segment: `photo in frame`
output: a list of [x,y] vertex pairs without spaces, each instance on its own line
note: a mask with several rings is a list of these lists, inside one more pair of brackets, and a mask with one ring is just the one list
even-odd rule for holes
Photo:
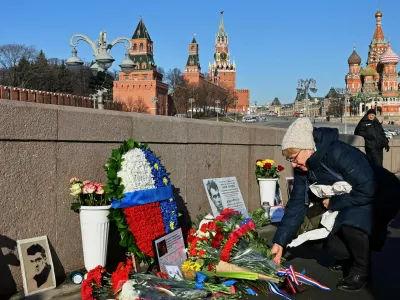
[[293,189],[294,183],[294,177],[286,177],[286,183],[287,187],[288,199],[290,199],[290,196]]
[[23,282],[25,296],[36,294],[56,287],[56,282],[54,268],[47,236],[40,236],[42,237],[29,238],[31,239],[18,240],[17,243],[18,250],[21,267]]
[[[159,267],[160,271],[168,274],[168,270],[165,266],[177,266],[181,272],[181,265],[186,261],[187,257],[185,250],[185,245],[183,237],[181,228],[179,228],[153,241],[154,245],[155,252]],[[171,267],[169,269],[171,272]]]
[[281,205],[282,203],[282,194],[280,186],[280,184],[279,180],[277,180],[276,185],[275,195],[274,199],[275,201],[275,205]]
[[204,188],[214,217],[218,216],[224,208],[231,208],[235,210],[240,212],[243,216],[248,217],[249,215],[245,205],[236,177],[226,177],[224,178],[217,178],[203,179]]

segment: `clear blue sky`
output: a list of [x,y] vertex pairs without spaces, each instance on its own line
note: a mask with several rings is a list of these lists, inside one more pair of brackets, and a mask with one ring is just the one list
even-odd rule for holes
[[[44,50],[48,57],[68,58],[70,54],[69,37],[76,33],[82,33],[95,40],[101,30],[106,30],[109,41],[120,36],[131,37],[141,15],[154,42],[155,59],[157,64],[166,70],[176,67],[183,69],[187,59],[189,42],[195,32],[200,46],[200,59],[204,73],[213,57],[214,47],[214,37],[218,30],[220,11],[224,10],[225,27],[229,37],[229,49],[237,64],[237,87],[251,89],[251,102],[263,103],[272,101],[273,97],[278,97],[284,103],[291,103],[296,95],[297,78],[312,77],[317,80],[318,91],[315,96],[324,96],[331,86],[344,88],[344,77],[348,71],[347,58],[351,54],[354,40],[357,44],[357,50],[365,64],[369,46],[375,27],[375,13],[378,7],[378,0],[288,0],[284,1],[258,0],[247,1],[229,0],[212,1],[208,0],[194,1],[180,0],[117,0],[113,1],[73,0],[20,0],[18,1],[2,1],[1,8],[2,25],[0,31],[0,44],[17,43],[32,45]],[[381,0],[381,10],[383,14],[383,28],[386,39],[390,37],[393,49],[400,55],[400,34],[398,22],[400,7],[400,0]],[[119,62],[123,59],[124,49],[120,44],[111,51],[116,61],[112,67],[117,69]],[[78,48],[78,55],[85,60],[91,60],[92,56],[89,46],[82,43]]]

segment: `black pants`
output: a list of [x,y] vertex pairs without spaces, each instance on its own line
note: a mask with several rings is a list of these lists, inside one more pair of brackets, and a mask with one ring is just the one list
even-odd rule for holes
[[338,232],[330,236],[329,247],[329,252],[333,255],[336,260],[351,260],[351,271],[359,275],[364,276],[368,276],[370,271],[370,266],[371,254],[368,235],[359,229],[343,225]]
[[366,153],[367,157],[371,164],[379,166],[382,166],[383,164],[383,149],[376,149],[372,150],[370,149],[366,149]]

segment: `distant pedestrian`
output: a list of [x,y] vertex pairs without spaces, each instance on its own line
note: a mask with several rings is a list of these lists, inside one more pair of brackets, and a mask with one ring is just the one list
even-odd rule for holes
[[379,166],[383,166],[383,149],[386,149],[386,151],[389,151],[389,141],[384,132],[381,124],[376,117],[376,113],[374,109],[370,109],[360,121],[357,126],[354,134],[364,137],[365,141],[365,148],[367,156],[371,163]]

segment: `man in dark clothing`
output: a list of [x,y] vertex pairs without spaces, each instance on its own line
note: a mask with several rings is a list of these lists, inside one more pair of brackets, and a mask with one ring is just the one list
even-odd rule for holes
[[375,110],[373,109],[369,109],[366,114],[360,121],[355,130],[355,134],[364,137],[365,141],[365,148],[367,156],[371,163],[379,166],[383,166],[383,147],[389,152],[389,142],[384,132],[381,124],[376,117]]
[[275,254],[274,261],[279,264],[284,248],[293,240],[306,215],[310,201],[308,194],[310,184],[316,183],[326,185],[331,185],[338,181],[347,181],[352,187],[351,192],[347,194],[337,195],[327,199],[321,199],[324,206],[329,210],[338,212],[330,237],[330,251],[337,261],[330,269],[335,271],[342,269],[347,261],[350,265],[350,274],[337,284],[338,289],[345,291],[359,291],[367,284],[370,273],[370,255],[369,236],[372,232],[373,222],[373,202],[376,191],[376,181],[374,172],[364,153],[350,145],[338,140],[339,135],[337,129],[329,128],[313,128],[309,118],[296,119],[288,129],[282,141],[282,152],[286,159],[291,162],[294,169],[294,186],[288,202],[285,208],[285,214],[274,236],[271,253]]

